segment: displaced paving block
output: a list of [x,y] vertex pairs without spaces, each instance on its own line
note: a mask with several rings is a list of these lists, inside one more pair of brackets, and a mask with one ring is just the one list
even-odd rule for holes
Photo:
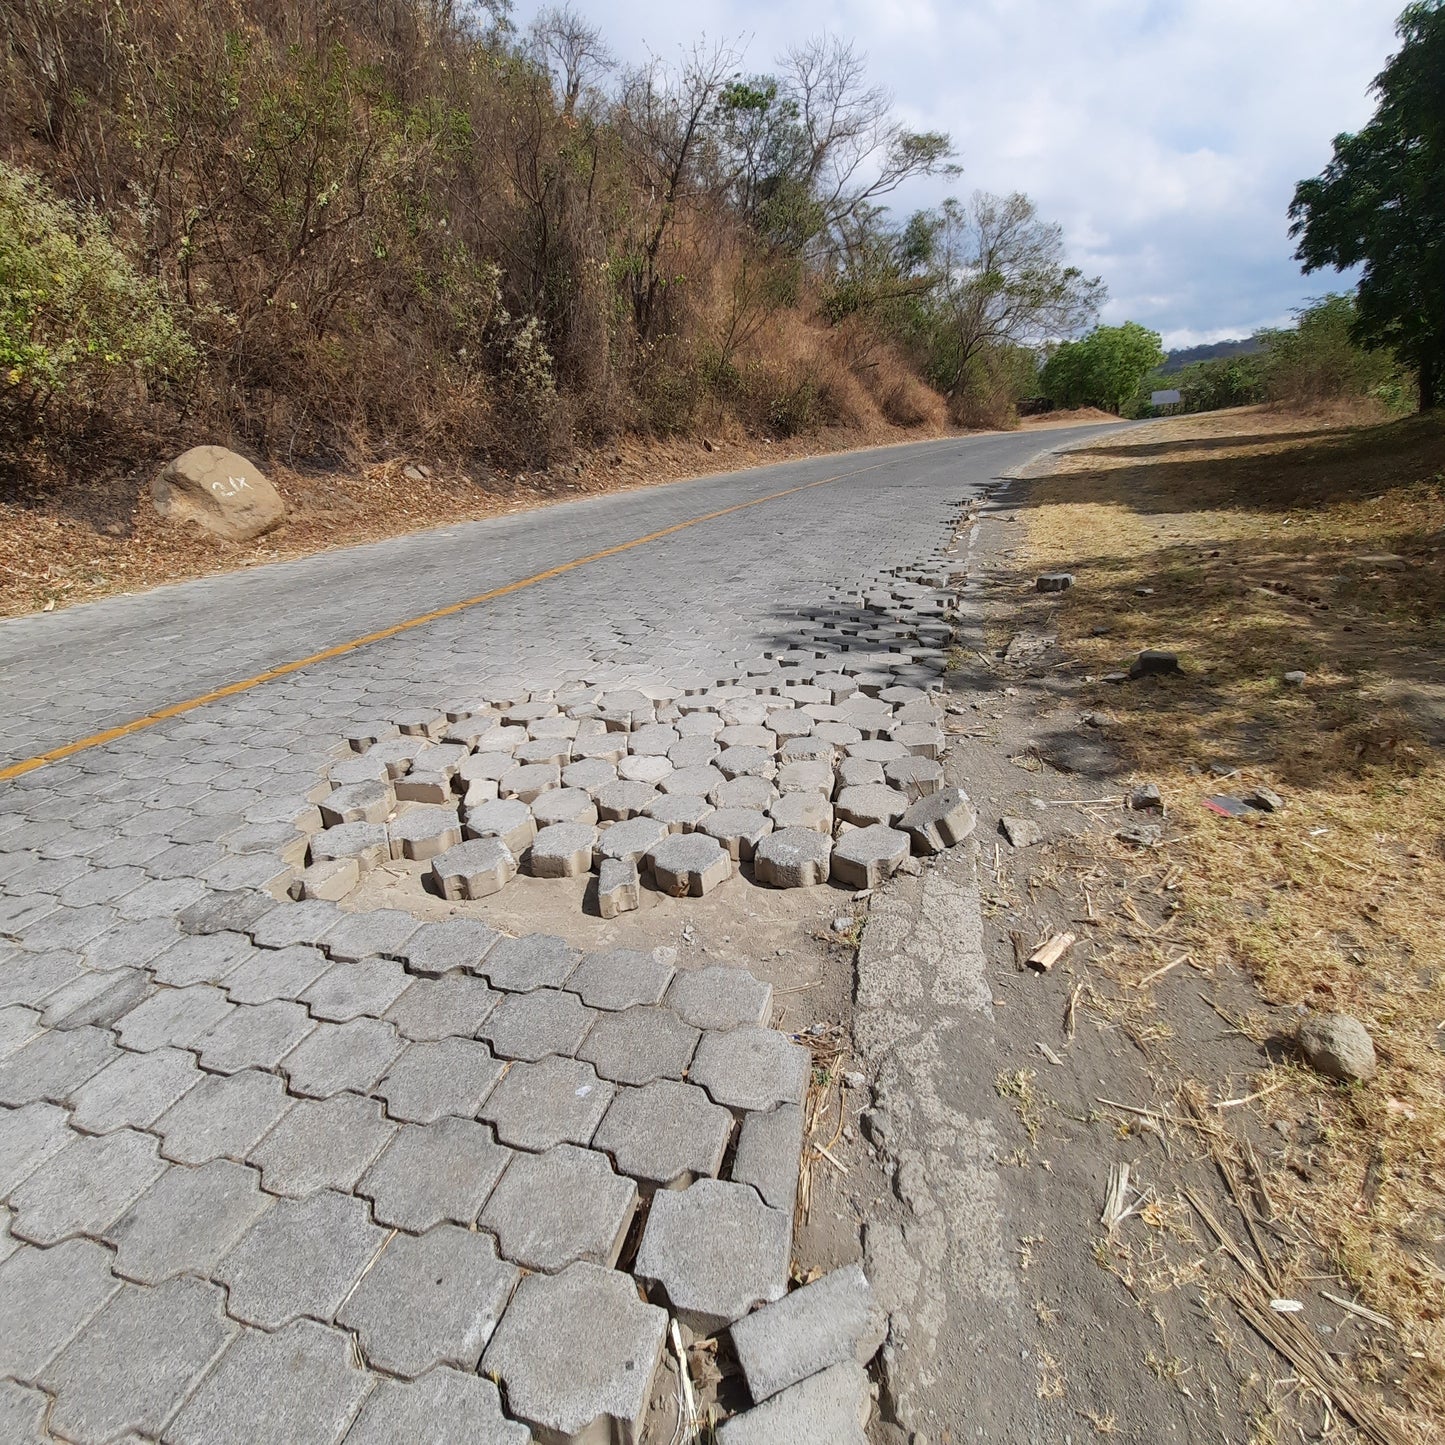
[[798,1187],[803,1144],[803,1119],[801,1107],[793,1104],[780,1104],[769,1110],[748,1112],[744,1115],[729,1176],[733,1182],[752,1185],[766,1204],[792,1216]]
[[836,786],[838,791],[851,787],[882,784],[886,781],[885,764],[868,759],[853,757],[846,757],[839,762],[836,771]]
[[609,858],[637,864],[650,849],[668,835],[668,830],[664,824],[650,817],[640,816],[616,823],[602,832],[595,846],[594,854],[597,865]]
[[849,1361],[865,1366],[882,1344],[888,1326],[885,1313],[877,1304],[861,1267],[855,1263],[838,1269],[735,1322],[730,1334],[753,1400],[758,1404],[833,1366]]
[[334,963],[307,987],[301,998],[316,1018],[340,1023],[364,1015],[380,1017],[408,987],[410,980],[402,964],[392,959],[369,958],[358,961]]
[[527,1269],[554,1273],[579,1260],[610,1267],[619,1255],[639,1197],[634,1181],[614,1173],[605,1154],[563,1143],[541,1154],[524,1154],[513,1160],[492,1194],[479,1219],[480,1227],[495,1234],[503,1257]]
[[477,900],[496,894],[517,875],[517,861],[508,845],[499,837],[479,837],[457,844],[432,860],[430,876],[436,889],[444,898]]
[[711,965],[703,968],[679,971],[665,997],[665,1003],[687,1023],[704,1030],[729,1030],[748,1025],[766,1025],[771,1015],[772,987],[744,968],[721,965]]
[[640,1006],[600,1015],[577,1052],[577,1057],[593,1064],[600,1076],[618,1083],[641,1085],[660,1078],[682,1079],[700,1036],[700,1031],[684,1023],[669,1009],[653,1006]]
[[292,1198],[305,1198],[327,1189],[350,1190],[396,1132],[396,1126],[383,1118],[380,1102],[344,1093],[328,1101],[300,1101],[250,1153],[247,1161],[261,1167],[263,1187],[269,1192]]
[[358,1182],[355,1192],[373,1201],[373,1214],[379,1223],[419,1233],[444,1220],[466,1226],[473,1223],[514,1153],[496,1142],[489,1128],[470,1119],[445,1117],[426,1127],[408,1125],[400,1130]]
[[604,919],[612,919],[625,912],[634,911],[641,905],[641,883],[637,863],[605,858],[598,869],[597,901],[599,915]]
[[581,876],[591,870],[597,837],[597,829],[589,823],[561,822],[543,828],[538,832],[531,848],[529,868],[533,876],[547,878],[567,878]]
[[590,794],[582,788],[563,786],[547,792],[533,802],[532,811],[539,828],[543,829],[558,824],[593,825],[597,820],[596,806]]
[[635,1276],[667,1304],[682,1323],[698,1334],[710,1334],[733,1323],[758,1305],[780,1299],[786,1291],[791,1248],[791,1221],[789,1216],[767,1207],[749,1187],[703,1178],[683,1190],[655,1192],[634,1267]]
[[[561,769],[571,762],[571,740],[566,737],[532,737],[514,749],[512,757],[518,765],[556,768],[556,776],[560,778]],[[548,788],[542,787],[526,800],[530,802],[543,795]],[[554,788],[558,785],[552,782],[548,787]]]
[[340,1439],[374,1377],[357,1364],[351,1339],[345,1332],[300,1319],[273,1334],[247,1329],[234,1341],[165,1432],[165,1439],[175,1445],[296,1445],[302,1441],[333,1442]]
[[660,823],[672,834],[692,832],[697,826],[712,810],[712,805],[704,798],[683,794],[661,794],[650,803],[645,811],[647,817]]
[[753,861],[757,882],[776,888],[790,888],[814,886],[828,882],[831,864],[832,843],[829,837],[806,827],[793,827],[774,832],[756,844]]
[[426,1124],[450,1115],[471,1118],[497,1083],[506,1065],[491,1055],[485,1045],[470,1039],[451,1038],[410,1044],[374,1092],[386,1101],[388,1115],[391,1119]]
[[311,837],[308,846],[308,855],[312,865],[341,860],[354,860],[360,872],[366,872],[389,860],[392,856],[390,838],[387,828],[382,824],[353,823],[327,829]]
[[521,1273],[497,1258],[496,1243],[490,1235],[442,1223],[420,1236],[396,1234],[337,1313],[337,1323],[356,1332],[368,1363],[404,1378],[413,1379],[438,1363],[474,1370]]
[[336,790],[353,784],[376,780],[384,782],[389,781],[389,773],[384,759],[363,754],[352,756],[329,764],[326,769],[326,776]]
[[122,1286],[111,1272],[112,1252],[88,1239],[71,1239],[44,1249],[20,1249],[0,1268],[0,1316],[6,1327],[0,1334],[0,1374],[32,1382],[51,1359]]
[[465,830],[468,837],[476,839],[491,837],[499,838],[517,858],[531,845],[537,830],[536,821],[527,804],[517,799],[484,803],[477,807],[468,807],[465,816]]
[[[672,725],[680,738],[700,737],[710,739],[714,739],[726,724],[718,713],[700,708],[695,710],[688,711]],[[688,699],[689,704],[694,700]]]
[[861,743],[848,745],[845,750],[848,758],[877,763],[881,765],[909,755],[909,750],[899,742],[865,738]]
[[835,880],[856,889],[875,888],[891,876],[909,855],[910,842],[909,835],[881,824],[851,829],[836,840],[832,860],[832,875]]
[[429,709],[412,709],[396,715],[391,719],[400,735],[412,737],[437,737],[445,728],[447,720],[443,713]]
[[812,762],[832,767],[838,749],[835,744],[815,732],[813,735],[791,738],[781,745],[779,755],[784,764],[795,762]]
[[718,1445],[867,1445],[865,1427],[872,1409],[868,1375],[857,1363],[849,1361],[835,1366],[796,1385],[762,1404],[722,1424],[717,1431]]
[[560,767],[551,763],[523,763],[504,774],[498,781],[499,797],[505,800],[515,799],[528,804],[550,789],[560,787]]
[[791,828],[804,828],[831,837],[834,824],[834,810],[826,796],[811,792],[785,794],[770,805],[767,813],[773,822],[775,832]]
[[551,1055],[535,1063],[514,1063],[479,1110],[479,1117],[493,1124],[501,1144],[539,1153],[561,1143],[588,1144],[615,1093],[615,1086],[601,1080],[591,1066],[578,1060]]
[[723,846],[734,861],[749,861],[753,856],[756,846],[773,828],[772,820],[760,810],[744,808],[719,808],[700,822],[698,833],[716,839]]
[[862,741],[862,735],[857,729],[848,724],[839,722],[817,722],[814,728],[814,736],[828,743],[836,750],[840,751],[852,745]]
[[286,1076],[291,1094],[324,1100],[344,1091],[367,1093],[382,1076],[404,1046],[393,1024],[365,1017],[342,1024],[321,1023],[294,1049],[282,1059],[279,1067]]
[[719,783],[709,796],[709,802],[717,809],[748,809],[765,812],[780,792],[771,781],[757,776],[744,775]]
[[360,865],[355,857],[316,861],[300,872],[292,883],[293,896],[303,899],[339,900],[351,892],[360,880]]
[[90,1134],[105,1134],[121,1126],[148,1127],[202,1077],[193,1055],[185,1050],[166,1048],[143,1054],[123,1053],[70,1095],[73,1126]]
[[277,1200],[216,1268],[212,1277],[228,1287],[228,1312],[236,1319],[271,1331],[303,1315],[330,1319],[387,1238],[387,1230],[372,1223],[365,1202],[327,1189],[303,1201]]
[[893,826],[909,806],[909,799],[905,794],[885,785],[873,784],[843,788],[838,794],[835,803],[835,811],[839,819],[852,823],[860,829],[876,825]]
[[620,779],[599,789],[596,795],[596,804],[599,818],[603,820],[624,821],[642,814],[656,793],[656,788],[649,783]]
[[644,725],[634,730],[629,739],[629,750],[635,757],[665,757],[672,746],[678,742],[680,735],[673,726],[656,723]]
[[497,930],[480,921],[456,919],[423,924],[408,942],[408,966],[411,972],[427,977],[437,977],[457,968],[478,974],[488,953],[503,937]]
[[464,788],[469,790],[473,784],[485,782],[495,783],[515,766],[508,753],[490,752],[473,754],[463,760],[457,769],[456,778]]
[[157,1438],[164,1423],[238,1330],[224,1314],[225,1294],[218,1286],[184,1276],[153,1288],[125,1285],[40,1376],[40,1384],[55,1397],[48,1421],[52,1433],[81,1445],[97,1445],[128,1432]]
[[834,783],[833,770],[825,760],[792,760],[783,764],[778,773],[776,781],[777,790],[781,793],[814,792],[827,797],[832,795]]
[[977,822],[977,813],[967,795],[957,788],[948,788],[925,797],[910,807],[899,821],[899,826],[907,832],[912,841],[914,851],[924,854],[934,854],[961,843],[973,832]]
[[395,1024],[404,1038],[421,1041],[437,1040],[455,1035],[470,1039],[494,1008],[502,996],[489,988],[485,982],[462,972],[455,972],[438,979],[420,979],[410,985],[386,1013],[386,1018]]
[[462,831],[457,811],[454,807],[418,804],[411,807],[388,825],[392,858],[426,862],[462,841]]
[[528,1445],[533,1438],[525,1425],[505,1418],[496,1386],[488,1379],[440,1366],[412,1383],[383,1378],[370,1396],[346,1438],[347,1445],[395,1445],[399,1442],[425,1442],[429,1445]]
[[511,994],[501,1001],[478,1032],[478,1036],[490,1042],[495,1053],[505,1059],[521,1059],[534,1062],[550,1054],[571,1056],[576,1053],[596,1014],[584,1006],[573,993],[549,988],[540,988],[526,993]]
[[332,959],[355,962],[377,957],[405,960],[409,941],[419,927],[418,921],[409,913],[398,909],[375,909],[370,911],[346,913],[321,941],[321,947]]
[[660,781],[675,770],[672,762],[663,756],[633,754],[622,759],[617,766],[619,780],[648,784],[655,787]]
[[608,732],[600,735],[580,736],[573,741],[572,754],[575,761],[587,760],[603,762],[615,766],[627,753],[627,735],[620,732]]
[[207,1277],[215,1263],[234,1246],[273,1201],[260,1192],[258,1172],[223,1159],[195,1168],[167,1170],[107,1232],[107,1238],[117,1246],[114,1269],[118,1275],[145,1284],[156,1284],[182,1273]]
[[912,802],[940,791],[944,785],[944,774],[942,764],[930,758],[911,755],[907,758],[895,760],[885,765],[884,770],[888,784],[902,793]]
[[234,1075],[205,1074],[195,1086],[155,1122],[154,1130],[162,1136],[161,1156],[178,1163],[196,1165],[222,1158],[242,1160],[292,1106],[281,1079],[272,1073],[246,1069]]
[[586,954],[566,984],[568,991],[576,993],[589,1008],[617,1011],[637,1006],[659,1004],[675,973],[672,965],[659,958],[656,952],[649,953],[623,948]]
[[103,1136],[73,1136],[73,1142],[38,1167],[10,1194],[9,1203],[14,1213],[9,1230],[15,1237],[48,1247],[73,1234],[101,1236],[168,1167],[157,1156],[157,1140],[150,1135],[126,1128]]
[[666,1313],[639,1300],[634,1282],[625,1274],[580,1262],[558,1275],[532,1275],[522,1281],[481,1362],[482,1373],[500,1380],[511,1413],[529,1425],[542,1440],[614,1441],[618,1445],[640,1445],[642,1425],[668,1326]]
[[[656,844],[646,856],[660,890],[674,897],[702,897],[733,875],[733,861],[727,850],[719,840],[701,830],[689,834],[669,835]],[[703,820],[704,824],[715,816],[715,812]]]
[[580,959],[580,950],[573,949],[564,939],[553,935],[531,934],[515,938],[503,937],[492,948],[480,968],[493,987],[512,992],[525,992],[541,987],[560,988]]
[[776,775],[777,765],[771,748],[767,746],[734,745],[725,747],[713,765],[726,778],[731,779],[746,776],[751,776],[770,780]]
[[705,767],[712,763],[721,752],[721,746],[710,736],[686,736],[681,738],[669,748],[667,756],[674,769]]
[[811,1056],[808,1050],[777,1031],[755,1026],[745,1026],[729,1030],[704,1032],[689,1074],[691,1081],[707,1089],[714,1101],[738,1111],[769,1109],[780,1103],[802,1104],[811,1070]]
[[670,1079],[659,1079],[640,1088],[622,1090],[616,1095],[593,1139],[592,1148],[610,1153],[617,1169],[647,1188],[683,1188],[698,1178],[718,1175],[733,1125],[729,1111],[712,1103],[702,1089]]
[[319,805],[322,822],[325,828],[359,822],[383,825],[395,806],[396,796],[389,781],[373,779],[346,784],[333,790]]

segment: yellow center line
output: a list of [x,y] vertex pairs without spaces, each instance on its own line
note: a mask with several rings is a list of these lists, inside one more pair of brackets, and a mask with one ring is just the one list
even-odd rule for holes
[[79,753],[109,743],[201,707],[406,632],[563,575],[590,564],[657,541],[703,523],[811,489],[893,465],[889,461],[837,474],[706,513],[639,537],[559,564],[527,577],[371,633],[155,711],[118,726],[1,768],[0,781],[12,779]]

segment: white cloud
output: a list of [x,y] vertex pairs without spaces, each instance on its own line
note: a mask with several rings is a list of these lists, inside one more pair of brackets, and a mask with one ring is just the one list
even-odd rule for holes
[[[1329,274],[1302,277],[1293,259],[1286,212],[1295,182],[1324,166],[1334,134],[1360,126],[1372,112],[1367,86],[1394,47],[1393,23],[1404,0],[890,0],[796,0],[787,6],[753,0],[628,0],[576,0],[624,58],[671,54],[698,36],[748,40],[747,65],[762,70],[789,44],[826,30],[854,39],[869,56],[871,74],[893,90],[908,124],[952,133],[965,171],[953,190],[1026,191],[1064,229],[1073,259],[1110,285],[1106,320],[1136,319],[1175,338],[1236,335],[1279,321],[1296,305],[1339,284]],[[899,207],[932,204],[945,192],[937,182],[919,182],[897,198]],[[525,25],[540,5],[519,0],[515,19]]]

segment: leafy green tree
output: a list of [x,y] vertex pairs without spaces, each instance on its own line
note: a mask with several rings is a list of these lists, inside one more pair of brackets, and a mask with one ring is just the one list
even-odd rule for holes
[[1147,375],[1164,361],[1160,335],[1132,321],[1116,327],[1099,326],[1079,341],[1067,342],[1058,348],[1046,363],[1039,378],[1045,395],[1056,404],[1064,407],[1093,406],[1120,414],[1136,396]]
[[1374,116],[1361,132],[1337,136],[1331,162],[1320,175],[1298,184],[1290,210],[1292,235],[1300,240],[1296,256],[1308,270],[1362,266],[1355,333],[1363,343],[1390,348],[1417,371],[1421,409],[1437,406],[1445,373],[1445,0],[1422,0],[1404,10],[1396,28],[1403,44],[1371,86],[1379,102]]

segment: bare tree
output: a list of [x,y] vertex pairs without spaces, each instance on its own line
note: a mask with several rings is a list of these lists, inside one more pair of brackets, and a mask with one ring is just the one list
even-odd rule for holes
[[604,76],[615,68],[616,61],[598,29],[582,18],[569,4],[541,10],[531,28],[530,36],[532,49],[543,65],[553,74],[561,89],[564,115],[569,118],[574,114],[579,99],[586,90],[599,84]]

